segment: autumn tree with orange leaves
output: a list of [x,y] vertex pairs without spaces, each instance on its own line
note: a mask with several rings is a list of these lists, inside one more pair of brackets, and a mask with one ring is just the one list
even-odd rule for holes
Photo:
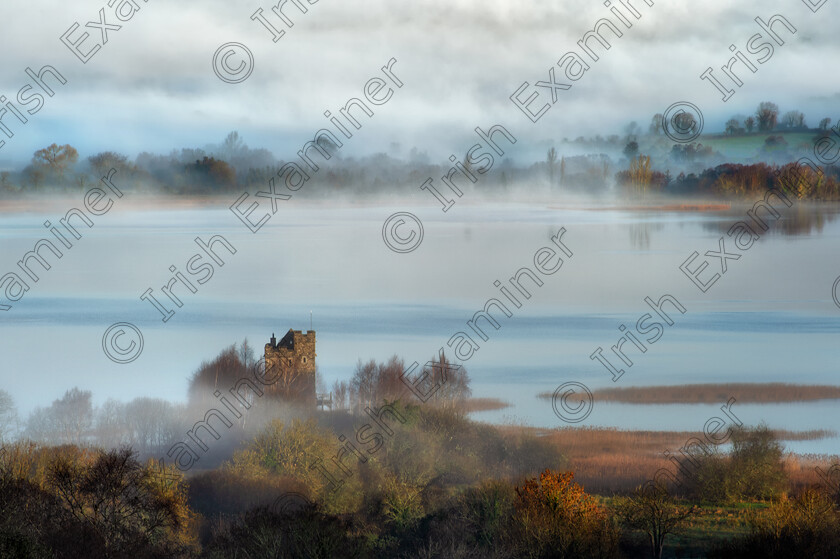
[[593,558],[604,558],[617,556],[619,531],[608,515],[580,485],[574,482],[574,472],[557,472],[547,469],[537,477],[526,480],[524,484],[516,488],[516,499],[514,504],[517,515],[516,537],[518,550],[517,556],[538,559]]

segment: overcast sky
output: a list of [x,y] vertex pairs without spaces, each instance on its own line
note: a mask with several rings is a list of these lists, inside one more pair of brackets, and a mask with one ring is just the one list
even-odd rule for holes
[[[782,110],[802,109],[812,127],[824,116],[839,119],[840,80],[830,62],[838,59],[838,1],[830,0],[814,15],[801,0],[676,2],[660,0],[651,8],[642,0],[629,0],[642,15],[613,45],[569,91],[562,91],[548,115],[533,125],[508,98],[525,81],[548,80],[548,70],[567,51],[581,52],[575,43],[603,16],[619,22],[601,2],[574,0],[420,0],[317,1],[304,16],[290,2],[284,10],[296,25],[290,29],[272,15],[269,2],[226,0],[137,1],[141,8],[119,31],[109,31],[107,44],[85,65],[58,39],[76,22],[91,35],[84,49],[101,40],[99,29],[83,27],[104,9],[107,23],[118,23],[106,0],[4,0],[0,5],[2,64],[0,68],[0,93],[13,100],[29,80],[24,69],[54,65],[68,81],[25,126],[9,113],[2,120],[15,134],[0,151],[0,168],[11,168],[52,142],[73,144],[83,157],[107,149],[135,156],[142,151],[161,152],[219,142],[230,130],[238,130],[250,147],[265,147],[285,161],[325,123],[324,110],[337,111],[349,98],[361,95],[363,86],[391,58],[396,58],[395,73],[405,84],[345,147],[346,156],[385,151],[405,156],[412,146],[438,159],[466,151],[473,127],[504,124],[521,140],[523,149],[563,138],[618,133],[633,119],[646,129],[652,115],[683,99],[702,108],[708,132],[720,131],[729,115],[751,113],[760,101],[774,100]],[[785,43],[753,75],[739,66],[745,83],[728,102],[699,76],[709,65],[718,70],[730,58],[730,43],[746,53],[745,44],[761,28],[753,21],[758,15],[766,20],[780,13],[798,29],[795,36],[776,26]],[[218,46],[231,41],[245,43],[255,55],[253,73],[243,84],[225,84],[213,73],[211,61]],[[259,6],[287,34],[275,44],[266,28],[249,18]],[[540,106],[550,93],[540,88]]]

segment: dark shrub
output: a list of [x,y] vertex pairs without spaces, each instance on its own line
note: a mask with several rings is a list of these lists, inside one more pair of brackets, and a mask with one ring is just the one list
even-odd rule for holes
[[352,535],[350,525],[338,517],[325,514],[313,505],[290,513],[283,513],[263,507],[251,510],[238,520],[219,529],[205,549],[203,556],[208,559],[228,559],[234,557],[277,559],[345,559],[367,557],[362,538]]
[[834,501],[830,496],[813,490],[807,490],[795,499],[783,501],[773,505],[767,510],[749,517],[751,533],[747,536],[722,544],[711,551],[708,556],[712,559],[785,559],[797,557],[812,559],[835,559],[840,556],[840,514]]

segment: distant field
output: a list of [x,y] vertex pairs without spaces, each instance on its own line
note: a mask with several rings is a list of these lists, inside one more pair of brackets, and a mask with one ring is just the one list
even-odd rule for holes
[[[593,395],[596,400],[638,404],[707,404],[725,402],[732,396],[740,403],[769,403],[798,402],[831,399],[840,399],[840,386],[820,385],[801,385],[782,383],[732,383],[730,384],[698,384],[665,386],[610,388],[593,391]],[[553,394],[548,392],[537,395],[542,398],[551,398]]]
[[771,135],[779,135],[783,137],[790,148],[795,148],[801,143],[813,144],[816,132],[788,132],[774,131],[769,133],[765,132],[739,136],[715,135],[701,136],[697,142],[710,147],[726,156],[738,159],[744,159],[754,157],[763,146],[766,138]]

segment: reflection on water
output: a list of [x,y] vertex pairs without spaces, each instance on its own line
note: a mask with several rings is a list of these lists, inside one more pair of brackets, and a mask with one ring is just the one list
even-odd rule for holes
[[646,250],[650,248],[651,237],[651,233],[660,231],[664,229],[664,224],[658,223],[643,222],[634,224],[628,226],[628,230],[630,238],[631,244],[634,248],[641,250]]
[[[790,236],[805,236],[815,234],[821,234],[826,226],[836,220],[840,214],[840,205],[834,204],[810,204],[793,201],[793,205],[789,209],[774,197],[771,201],[780,214],[779,219],[775,219],[767,210],[761,209],[758,214],[769,226],[768,231],[764,232],[754,227],[757,233],[762,234]],[[746,217],[746,213],[752,206],[721,214],[716,212],[717,216],[724,215],[731,217],[731,221],[709,221],[704,223],[703,227],[708,230],[726,233],[731,225],[742,220],[751,225],[755,225],[753,221]]]

